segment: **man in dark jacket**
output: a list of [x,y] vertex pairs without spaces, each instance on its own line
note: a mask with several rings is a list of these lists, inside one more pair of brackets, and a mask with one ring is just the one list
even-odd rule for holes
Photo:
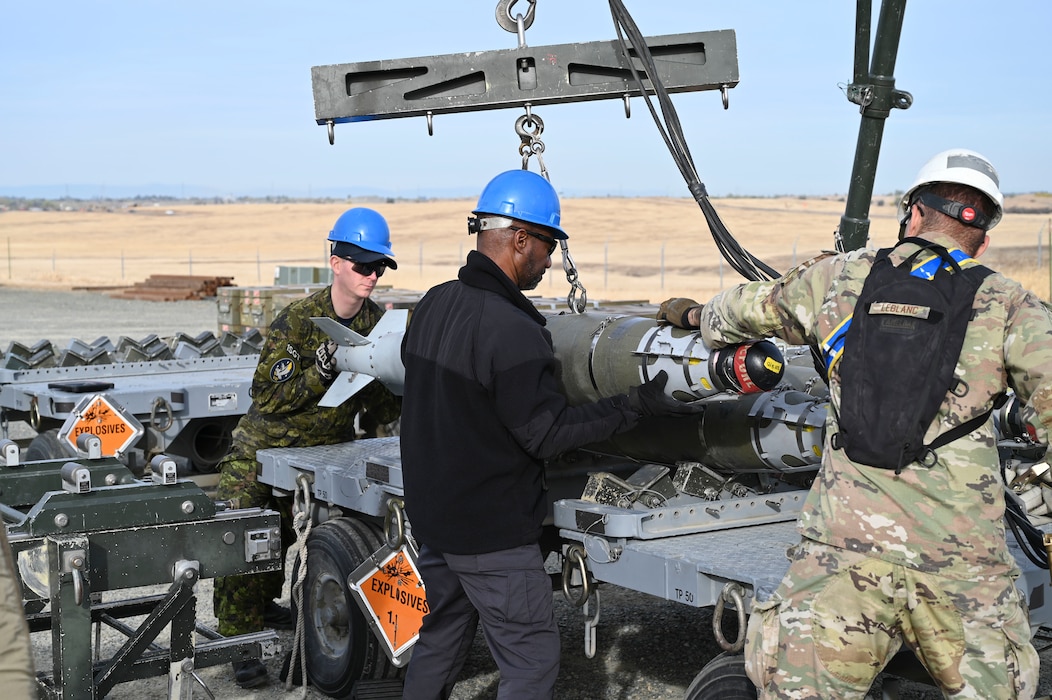
[[543,460],[633,427],[643,415],[691,412],[689,407],[664,394],[665,375],[621,395],[571,408],[557,385],[552,341],[543,317],[521,291],[535,288],[550,265],[557,241],[568,237],[561,227],[559,197],[545,178],[523,169],[501,173],[485,187],[468,229],[480,235],[457,279],[432,288],[418,304],[401,346],[406,378],[400,434],[406,511],[420,549],[419,568],[426,587],[429,613],[425,616],[405,679],[404,697],[416,700],[447,699],[463,665],[479,619],[490,650],[501,672],[498,698],[551,698],[559,667],[559,636],[553,613],[552,590],[538,542],[547,508]]

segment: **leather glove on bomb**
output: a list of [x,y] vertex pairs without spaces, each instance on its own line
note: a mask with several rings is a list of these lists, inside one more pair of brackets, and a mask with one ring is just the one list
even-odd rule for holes
[[336,373],[335,371],[334,356],[339,346],[332,340],[327,340],[318,347],[316,351],[316,364],[319,374],[326,383],[333,381]]
[[688,317],[691,311],[696,308],[700,309],[703,305],[690,298],[671,298],[662,302],[656,316],[658,320],[667,322],[677,327],[690,330],[695,330],[699,328],[699,325],[690,323]]
[[696,414],[704,408],[697,403],[685,403],[665,394],[664,389],[668,379],[667,373],[663,369],[652,379],[640,385],[630,388],[628,395],[629,405],[642,416],[677,415],[687,415]]

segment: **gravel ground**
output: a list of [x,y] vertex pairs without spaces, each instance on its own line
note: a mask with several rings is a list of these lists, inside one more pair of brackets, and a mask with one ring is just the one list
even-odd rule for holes
[[123,335],[138,341],[151,333],[162,337],[182,331],[195,337],[203,331],[217,332],[218,322],[216,300],[156,302],[111,298],[101,293],[18,289],[0,286],[0,306],[4,311],[0,316],[0,349],[6,351],[13,340],[30,346],[41,340],[49,340],[61,350],[74,338],[90,343],[101,336],[108,336],[115,342]]
[[[688,685],[699,670],[720,651],[713,638],[711,609],[697,609],[605,584],[599,589],[602,605],[597,634],[597,654],[589,660],[583,652],[583,614],[564,600],[561,592],[555,593],[555,609],[561,632],[562,662],[556,696],[561,700],[682,700]],[[228,664],[199,670],[199,675],[216,698],[271,700],[303,696],[303,688],[295,687],[288,692],[276,676],[281,664],[280,658],[266,662],[271,672],[271,685],[246,691],[233,684]],[[496,696],[498,674],[479,633],[463,672],[450,700],[493,700]],[[108,697],[118,700],[140,700],[164,697],[167,691],[166,676],[118,685]],[[198,583],[198,614],[203,625],[215,625],[211,604],[212,581],[205,580]],[[902,682],[899,696],[904,700],[935,700],[943,696],[934,688],[911,682]],[[33,636],[38,668],[50,667],[50,635],[38,634]],[[1052,682],[1046,669],[1052,664],[1052,652],[1042,652],[1043,671],[1039,694],[1046,695],[1052,690]],[[291,650],[294,639],[291,632],[278,632],[284,650]],[[882,683],[880,679],[868,697],[880,699]],[[306,697],[327,697],[311,689]],[[725,627],[727,634],[734,634],[733,623]],[[197,688],[193,697],[208,697]],[[118,642],[110,638],[110,645],[115,648]]]
[[[588,660],[583,653],[583,615],[556,593],[556,612],[562,634],[563,662],[556,695],[566,700],[680,700],[694,675],[719,652],[711,630],[711,609],[697,609],[611,586],[602,586],[596,657]],[[0,316],[0,348],[6,349],[12,340],[29,345],[46,338],[61,348],[73,337],[88,342],[105,335],[116,341],[122,334],[138,340],[152,333],[162,337],[181,331],[194,336],[217,327],[215,301],[149,302],[112,299],[97,293],[24,290],[0,287],[0,303],[6,312]],[[461,680],[454,689],[453,700],[482,700],[496,697],[497,672],[479,634]],[[268,661],[273,681],[268,687],[245,692],[233,684],[227,664],[198,671],[216,698],[266,699],[302,696],[299,687],[287,693],[275,677],[281,661]],[[166,696],[167,679],[163,677],[118,685],[109,698],[139,700]],[[215,625],[211,607],[212,581],[203,579],[198,585],[198,617],[205,625]],[[50,669],[50,634],[34,634],[37,667]],[[942,697],[932,688],[904,682],[900,698],[924,700]],[[1052,651],[1043,651],[1041,695],[1052,693]],[[280,632],[283,648],[291,649],[292,633]],[[879,681],[870,697],[881,698]],[[194,697],[207,697],[198,688]],[[104,645],[117,644],[107,636]]]

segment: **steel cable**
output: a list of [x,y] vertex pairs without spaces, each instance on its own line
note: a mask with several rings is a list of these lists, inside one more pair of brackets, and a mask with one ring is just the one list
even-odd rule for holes
[[[628,61],[629,67],[655,123],[692,195],[701,208],[713,238],[721,254],[736,271],[748,280],[760,280],[776,278],[780,274],[744,249],[736,240],[719,217],[708,196],[706,188],[699,176],[685,138],[678,114],[666,89],[659,78],[657,67],[645,39],[621,0],[610,0],[609,3],[619,42]],[[643,78],[631,60],[633,51],[640,60],[660,106],[660,115],[646,89]]]

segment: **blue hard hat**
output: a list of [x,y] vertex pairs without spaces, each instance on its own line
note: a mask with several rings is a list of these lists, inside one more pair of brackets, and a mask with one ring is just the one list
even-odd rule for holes
[[351,244],[365,250],[380,254],[385,257],[393,258],[389,226],[383,216],[374,210],[362,207],[356,207],[345,212],[338,218],[329,234],[328,239],[336,244],[343,243]]
[[561,210],[559,198],[555,190],[547,179],[531,171],[518,169],[506,171],[493,178],[487,185],[480,196],[477,207],[473,212],[475,215],[486,214],[511,218],[542,226],[552,231],[556,239],[568,239],[567,235],[560,226]]

